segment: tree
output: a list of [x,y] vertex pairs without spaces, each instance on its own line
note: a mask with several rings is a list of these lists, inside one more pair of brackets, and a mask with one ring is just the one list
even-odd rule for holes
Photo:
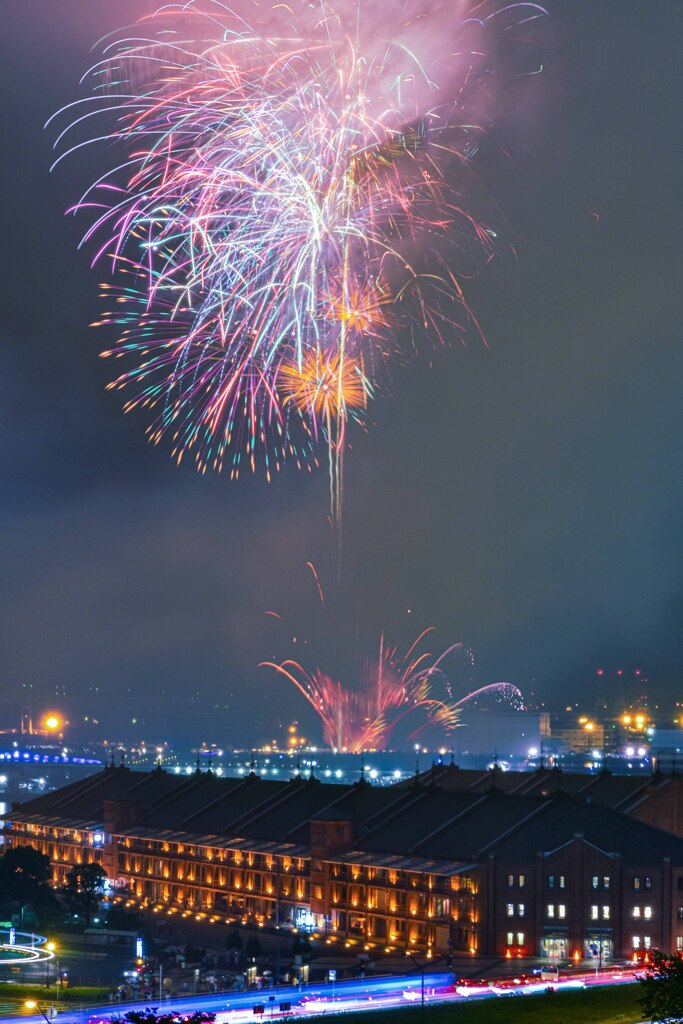
[[239,932],[236,928],[226,934],[226,949],[230,949],[241,950],[243,947],[243,941]]
[[292,941],[292,955],[307,956],[312,952],[312,948],[310,940],[306,934],[299,933],[295,935]]
[[113,930],[132,931],[140,931],[140,913],[127,909],[120,904],[115,903],[108,908],[106,922],[108,928]]
[[18,903],[20,908],[20,917],[22,925],[25,905],[30,904],[37,909],[48,904],[54,900],[48,883],[52,874],[50,859],[31,846],[11,847],[0,860],[0,899]]
[[658,950],[654,950],[649,953],[650,965],[646,972],[645,977],[640,979],[642,997],[639,1001],[643,1011],[653,1024],[666,1021],[683,1021],[683,957],[679,954],[670,957]]
[[261,956],[262,950],[261,943],[256,935],[251,935],[247,940],[245,948],[245,953],[248,958],[254,960]]
[[69,872],[63,892],[68,905],[72,913],[84,916],[89,927],[94,911],[104,896],[104,881],[107,875],[101,865],[94,863],[89,863],[74,866]]

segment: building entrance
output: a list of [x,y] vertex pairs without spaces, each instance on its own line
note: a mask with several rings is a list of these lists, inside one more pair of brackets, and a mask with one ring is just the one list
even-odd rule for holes
[[541,956],[553,959],[566,959],[568,955],[567,951],[568,945],[568,941],[566,936],[559,937],[555,936],[547,936],[542,938],[541,943]]

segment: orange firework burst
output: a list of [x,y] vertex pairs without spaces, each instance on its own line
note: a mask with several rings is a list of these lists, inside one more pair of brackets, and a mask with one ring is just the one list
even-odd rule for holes
[[330,356],[325,356],[320,349],[305,354],[300,363],[294,362],[284,363],[280,370],[279,389],[285,396],[285,402],[293,404],[297,410],[328,424],[364,409],[372,388],[365,375],[362,361],[354,357],[344,356],[338,352]]
[[363,288],[349,281],[343,297],[331,304],[326,314],[327,319],[342,323],[350,330],[359,335],[379,336],[380,332],[388,326],[386,307],[391,301],[391,295],[388,291],[383,294],[372,288]]

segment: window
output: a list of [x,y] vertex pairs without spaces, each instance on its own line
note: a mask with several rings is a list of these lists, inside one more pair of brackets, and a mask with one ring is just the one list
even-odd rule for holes
[[591,905],[591,919],[593,920],[597,920],[598,918],[598,912],[599,910],[598,905]]
[[603,905],[602,910],[602,916],[604,920],[609,920],[610,918],[610,906],[608,905]]
[[553,904],[548,904],[547,907],[547,917],[550,918],[554,918],[555,916],[555,905]]
[[517,908],[518,916],[522,918],[525,916],[525,906],[523,903],[519,903]]
[[592,880],[591,884],[593,890],[597,890],[599,887],[599,878],[597,875],[593,875],[595,876],[592,876]]
[[513,917],[514,915],[514,906],[511,902],[506,905],[506,913],[507,917]]
[[524,946],[524,941],[525,937],[523,932],[518,932],[517,935],[517,945],[521,947]]
[[683,891],[683,876],[678,876],[677,883],[678,892],[679,891]]
[[566,886],[566,876],[564,875],[560,875],[559,878],[559,889],[564,890]]
[[677,916],[679,920],[683,920],[683,906],[678,906],[677,909]]
[[525,887],[525,875],[521,874],[518,877],[518,884],[520,889]]
[[509,931],[511,932],[507,932],[506,942],[507,946],[512,946],[514,941],[514,936],[513,932]]
[[643,915],[645,919],[650,920],[652,917],[652,907],[650,906],[645,906],[643,911]]
[[652,891],[652,877],[646,876],[643,880],[643,886],[646,891]]
[[644,936],[643,941],[643,945],[644,949],[648,950],[651,949],[651,937],[649,936]]
[[634,877],[632,881],[632,885],[633,891],[639,891],[641,887],[641,881],[640,877]]
[[640,918],[641,914],[641,908],[638,906],[634,906],[633,909],[633,917],[636,918]]
[[566,916],[566,905],[562,904],[558,904],[558,917],[563,920]]
[[638,936],[633,936],[632,943],[633,949],[636,950],[640,948],[640,937]]
[[508,874],[507,879],[507,887],[510,888],[514,887],[514,875],[510,874]]
[[552,891],[555,887],[555,876],[553,875],[549,875],[547,880],[548,888]]
[[679,952],[683,951],[683,936],[677,936],[676,939],[676,948],[677,952]]
[[606,891],[610,890],[611,880],[610,876],[603,876],[603,889]]

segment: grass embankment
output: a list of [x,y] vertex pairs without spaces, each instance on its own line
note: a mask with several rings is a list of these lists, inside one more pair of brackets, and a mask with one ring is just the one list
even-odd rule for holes
[[0,982],[0,1001],[22,1001],[28,999],[34,999],[41,1003],[52,1005],[99,1002],[106,1001],[111,988],[100,986],[78,986],[63,988],[59,993],[54,985],[49,988],[39,984]]
[[420,1024],[424,1019],[424,1024],[633,1024],[645,1018],[638,1002],[642,992],[639,984],[624,985],[561,993],[551,993],[522,997],[510,996],[435,1006],[426,1006],[423,1012],[419,1005],[412,1004],[404,1009],[369,1013],[355,1013],[348,1019],[356,1024]]

